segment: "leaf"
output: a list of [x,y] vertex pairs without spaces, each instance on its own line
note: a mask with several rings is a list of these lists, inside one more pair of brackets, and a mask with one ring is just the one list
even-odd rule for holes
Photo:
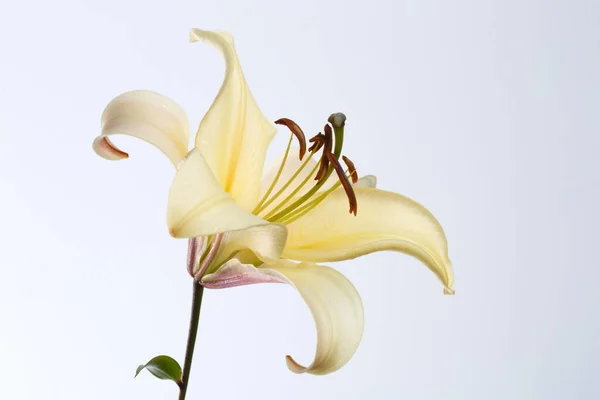
[[160,355],[155,357],[143,365],[139,365],[136,371],[135,378],[143,369],[147,369],[151,374],[160,379],[173,381],[179,385],[182,377],[182,368],[175,359],[165,355]]

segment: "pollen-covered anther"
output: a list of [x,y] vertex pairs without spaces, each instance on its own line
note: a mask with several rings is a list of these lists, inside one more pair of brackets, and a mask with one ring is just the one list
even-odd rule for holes
[[306,152],[306,139],[304,134],[302,130],[299,125],[290,119],[286,118],[281,118],[274,122],[275,124],[282,125],[286,126],[297,139],[299,143],[300,148],[299,153],[299,159],[302,160]]
[[307,150],[310,152],[315,153],[319,151],[324,144],[325,142],[325,136],[321,133],[319,133],[313,137],[308,141],[312,143],[313,143],[309,149]]
[[328,154],[331,153],[333,145],[333,138],[332,129],[327,123],[324,127],[324,132],[325,132],[324,136],[325,140],[323,154],[321,158],[321,162],[320,167],[314,179],[320,182],[326,178],[329,174],[327,173],[329,169],[329,165]]
[[349,212],[354,214],[356,217],[357,211],[357,200],[352,185],[348,179],[343,168],[333,153],[327,153],[327,157],[332,166],[333,166],[344,189],[348,198],[350,207]]
[[353,162],[347,157],[343,155],[342,154],[342,158],[344,162],[348,168],[352,182],[353,183],[357,183],[358,179],[358,176],[357,171]]

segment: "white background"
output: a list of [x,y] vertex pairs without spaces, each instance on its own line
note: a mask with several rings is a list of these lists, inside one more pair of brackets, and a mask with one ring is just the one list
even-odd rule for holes
[[[167,159],[152,147],[126,138],[118,142],[132,157],[119,163],[102,160],[90,150],[104,106],[116,95],[135,88],[161,91],[182,105],[195,127],[217,92],[223,73],[222,59],[211,47],[186,42],[189,27],[232,31],[248,82],[264,113],[272,120],[285,116],[295,119],[308,132],[316,133],[331,112],[344,111],[348,116],[345,150],[363,174],[376,173],[380,187],[407,195],[426,205],[445,227],[456,274],[456,297],[445,296],[433,275],[415,260],[398,253],[380,253],[335,265],[354,282],[364,300],[366,319],[364,339],[353,360],[341,371],[325,377],[291,374],[284,365],[285,353],[309,363],[314,351],[315,335],[312,317],[294,290],[283,285],[260,285],[206,293],[188,399],[599,399],[598,383],[600,348],[598,236],[600,121],[600,3],[596,1],[247,1],[2,1],[0,13],[0,399],[176,399],[176,386],[144,374],[133,380],[136,366],[161,353],[183,360],[192,284],[185,271],[186,240],[171,239],[165,226],[166,197],[174,171]],[[276,137],[269,154],[282,152],[288,133]]]

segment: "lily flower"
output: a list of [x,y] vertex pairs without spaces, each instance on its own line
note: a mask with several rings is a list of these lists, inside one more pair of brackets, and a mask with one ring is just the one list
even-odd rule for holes
[[[309,140],[309,149],[302,129],[290,119],[283,118],[272,124],[261,112],[249,90],[237,56],[232,37],[226,33],[191,29],[190,40],[207,42],[217,48],[224,56],[226,68],[224,80],[217,97],[199,125],[193,148],[188,149],[190,130],[185,112],[171,99],[151,91],[134,91],[119,95],[106,106],[101,119],[101,135],[94,140],[93,147],[97,154],[108,160],[123,160],[129,155],[114,145],[111,139],[113,135],[122,134],[139,138],[155,146],[167,156],[175,167],[176,173],[168,196],[167,225],[173,238],[189,238],[188,273],[205,288],[223,288],[258,283],[287,283],[298,291],[312,312],[317,330],[317,347],[314,361],[305,367],[287,355],[287,366],[295,373],[327,374],[337,370],[347,363],[356,351],[363,333],[363,309],[361,299],[351,282],[335,269],[319,264],[351,259],[377,251],[394,250],[417,258],[442,282],[445,294],[452,294],[453,277],[446,238],[440,224],[426,208],[402,195],[377,189],[375,176],[359,177],[354,164],[342,153],[346,117],[340,113],[331,115],[321,132]],[[291,132],[286,151],[262,174],[267,149],[276,131],[277,124]],[[298,140],[298,148],[291,145]]]

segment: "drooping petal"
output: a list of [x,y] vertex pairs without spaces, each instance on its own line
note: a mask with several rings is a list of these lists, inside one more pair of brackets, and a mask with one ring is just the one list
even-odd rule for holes
[[308,263],[297,263],[281,260],[276,264],[257,268],[250,264],[245,264],[236,259],[231,259],[214,273],[204,276],[200,282],[206,287],[217,289],[261,283],[288,283],[296,288],[310,309],[316,325],[317,333],[317,349],[313,362],[307,367],[301,365],[290,356],[286,356],[287,366],[295,373],[307,373],[322,375],[336,371],[345,365],[352,357],[361,341],[364,323],[363,308],[360,296],[350,281],[337,271],[329,267]]
[[448,257],[448,248],[446,238],[442,227],[432,214],[421,205],[402,195],[375,189],[355,187],[359,208],[357,217],[348,213],[346,196],[343,190],[337,190],[330,194],[322,203],[309,213],[288,225],[288,237],[282,257],[302,261],[320,262],[335,261],[350,259],[381,250],[393,250],[402,252],[418,258],[439,278],[446,288],[445,292],[452,293],[453,275],[451,263]]
[[107,105],[101,117],[101,135],[96,138],[93,143],[93,148],[98,155],[109,160],[118,160],[129,157],[127,153],[116,147],[109,138],[113,135],[120,134],[136,137],[152,144],[160,150],[176,165],[187,154],[189,142],[189,124],[185,112],[173,101],[167,97],[152,91],[140,90],[124,93],[118,96]]
[[205,31],[192,28],[189,39],[193,42],[201,40],[208,42],[220,50],[225,57],[226,69],[224,81],[216,98],[201,122],[197,132],[195,144],[200,150],[221,185],[236,201],[243,209],[252,210],[258,200],[262,172],[267,148],[275,133],[275,127],[262,114],[249,90],[236,54],[232,37],[226,33]]
[[241,208],[228,193],[223,190],[215,178],[199,150],[195,149],[188,154],[179,167],[171,187],[168,200],[167,221],[172,236],[179,238],[187,238],[203,236],[260,226],[268,226],[264,229],[272,229],[272,236],[263,234],[263,238],[270,237],[279,244],[282,240],[279,235],[285,234],[280,225],[270,223],[255,216]]
[[[307,367],[300,364],[290,356],[286,356],[287,365],[294,373],[302,373],[306,372],[317,375],[323,375],[336,371],[346,364],[353,356],[362,338],[364,321],[362,301],[357,291],[350,281],[339,272],[329,267],[308,263],[302,263],[298,264],[283,260],[275,267],[268,265],[268,270],[276,272],[286,277],[291,285],[296,288],[310,309],[316,324],[317,334],[317,347],[315,357],[311,364]],[[267,268],[259,268],[264,272]]]

